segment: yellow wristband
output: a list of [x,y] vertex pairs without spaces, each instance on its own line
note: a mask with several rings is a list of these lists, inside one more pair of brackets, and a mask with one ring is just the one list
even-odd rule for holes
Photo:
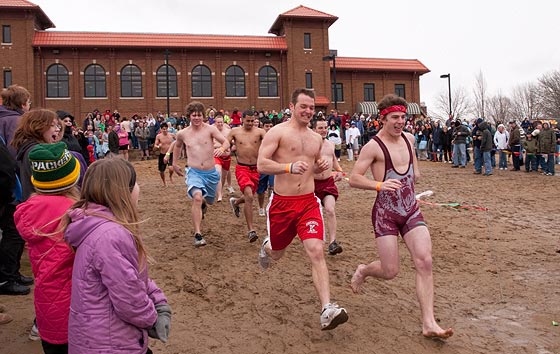
[[380,192],[381,190],[382,182],[377,182],[376,186],[375,188],[377,192]]
[[288,163],[290,164],[286,164],[285,168],[285,172],[288,174],[290,174],[291,173],[292,163]]

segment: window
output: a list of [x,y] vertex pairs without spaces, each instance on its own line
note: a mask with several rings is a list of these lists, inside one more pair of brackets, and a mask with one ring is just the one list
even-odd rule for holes
[[178,97],[177,82],[177,74],[176,70],[173,66],[164,64],[158,68],[156,73],[157,91],[157,97],[167,97],[167,71],[169,76],[169,97]]
[[278,97],[278,82],[277,71],[271,66],[263,66],[259,71],[259,97]]
[[84,97],[106,97],[106,77],[104,68],[102,66],[95,64],[87,66],[84,72]]
[[226,69],[225,75],[226,93],[226,97],[245,97],[245,77],[243,69],[239,66],[233,65]]
[[140,69],[135,65],[126,65],[121,71],[121,97],[142,97],[142,78]]
[[395,84],[395,94],[400,97],[405,98],[405,85],[403,84]]
[[343,89],[343,85],[341,83],[337,83],[336,86],[336,92],[334,83],[332,84],[331,85],[333,102],[339,102],[344,101]]
[[305,74],[305,84],[307,89],[312,89],[313,87],[312,73],[308,72],[306,73]]
[[203,65],[197,65],[192,71],[192,97],[212,97],[212,85],[211,72],[209,68]]
[[364,86],[364,101],[375,101],[375,84],[371,83],[365,83]]
[[3,87],[6,88],[12,85],[12,71],[10,70],[4,70],[3,73]]
[[47,70],[47,77],[46,81],[47,87],[47,97],[54,98],[65,97],[69,97],[69,76],[68,71],[64,65],[58,64],[54,64],[49,66]]
[[9,25],[3,25],[2,28],[2,43],[12,43],[11,32],[11,26]]
[[309,33],[304,33],[304,49],[311,49],[311,34]]

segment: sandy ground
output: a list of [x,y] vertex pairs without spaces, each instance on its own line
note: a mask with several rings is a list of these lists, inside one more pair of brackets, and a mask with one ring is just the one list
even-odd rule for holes
[[[348,310],[349,322],[332,331],[321,332],[319,324],[320,306],[312,284],[310,267],[299,241],[294,241],[285,257],[264,273],[257,264],[258,247],[266,229],[265,218],[255,213],[260,242],[248,244],[244,219],[234,218],[227,200],[210,207],[202,228],[209,245],[199,249],[193,248],[190,202],[186,200],[183,179],[178,178],[167,188],[161,187],[155,160],[134,163],[138,171],[141,188],[140,210],[147,220],[144,225],[145,241],[156,262],[150,269],[151,276],[166,293],[174,311],[171,336],[168,343],[151,342],[151,348],[157,353],[462,353],[560,353],[560,326],[553,326],[552,321],[560,322],[560,237],[557,232],[560,203],[559,178],[521,172],[497,171],[490,177],[472,175],[472,169],[452,169],[449,164],[421,162],[422,179],[417,185],[417,193],[430,189],[435,193],[425,201],[435,203],[456,203],[486,207],[488,211],[423,204],[422,210],[431,230],[433,245],[435,288],[435,313],[442,327],[454,327],[455,335],[446,342],[427,340],[421,336],[420,312],[415,295],[414,269],[404,244],[400,243],[401,272],[396,279],[389,281],[367,279],[363,294],[354,295],[348,284],[357,264],[374,260],[377,254],[369,214],[376,193],[351,189],[345,181],[338,183],[341,194],[337,206],[339,239],[345,250],[340,255],[327,257],[330,274],[332,298]],[[40,344],[26,339],[33,317],[32,295],[18,297],[0,296],[0,303],[6,304],[16,320],[0,327],[0,354],[41,353]],[[29,273],[29,264],[25,255],[23,271]],[[342,166],[348,172],[351,165],[343,159]]]

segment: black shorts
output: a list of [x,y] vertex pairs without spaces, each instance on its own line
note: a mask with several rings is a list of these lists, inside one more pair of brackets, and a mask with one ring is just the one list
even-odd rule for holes
[[167,164],[164,163],[164,160],[165,154],[161,153],[158,157],[158,170],[161,172],[165,172],[165,170],[167,166],[171,167],[173,164],[173,156],[172,152],[169,156],[169,159]]

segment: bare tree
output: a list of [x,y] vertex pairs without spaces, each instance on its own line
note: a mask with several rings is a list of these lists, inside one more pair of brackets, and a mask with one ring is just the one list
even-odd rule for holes
[[542,110],[545,115],[549,118],[560,118],[560,71],[556,70],[546,74],[539,78],[539,90],[541,102]]
[[483,71],[479,71],[479,73],[475,76],[474,97],[473,105],[472,110],[473,114],[477,117],[482,117],[482,118],[486,117],[487,93],[487,86],[486,81],[482,72]]
[[[468,95],[463,87],[459,86],[454,89],[452,93],[452,111],[454,119],[461,119],[465,118],[469,112],[470,101]],[[449,100],[448,91],[441,91],[439,95],[436,98],[434,110],[430,110],[430,115],[441,120],[446,121],[449,115]]]
[[542,94],[536,84],[532,83],[526,83],[517,86],[513,89],[511,113],[514,119],[522,120],[525,118],[532,120],[540,119],[542,116],[541,111],[542,107],[540,100]]
[[488,114],[486,118],[489,122],[497,124],[507,122],[511,116],[512,102],[508,97],[504,95],[499,91],[497,95],[490,97],[486,106],[486,111]]

